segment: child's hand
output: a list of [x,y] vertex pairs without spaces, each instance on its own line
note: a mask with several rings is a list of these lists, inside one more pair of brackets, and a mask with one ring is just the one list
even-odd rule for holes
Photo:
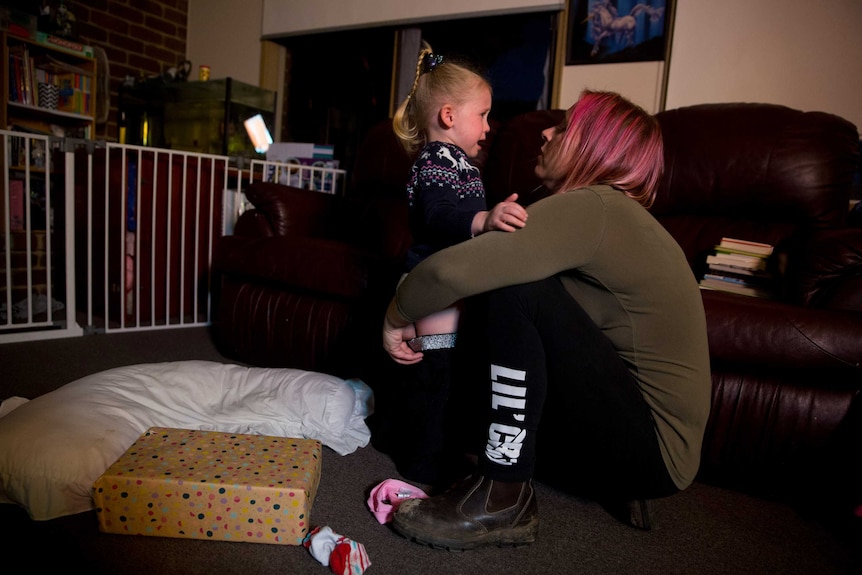
[[482,231],[498,230],[512,232],[525,226],[527,221],[527,212],[520,204],[516,203],[518,195],[514,193],[507,198],[492,208],[487,214]]

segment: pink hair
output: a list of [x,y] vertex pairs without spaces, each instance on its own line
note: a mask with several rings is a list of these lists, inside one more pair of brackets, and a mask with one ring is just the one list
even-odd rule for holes
[[565,132],[555,137],[562,139],[559,145],[547,150],[545,157],[546,165],[556,167],[553,171],[561,175],[557,188],[566,190],[598,184],[607,184],[617,188],[646,207],[653,203],[663,169],[663,147],[660,127],[655,117],[616,93],[585,90],[579,99],[568,111]]

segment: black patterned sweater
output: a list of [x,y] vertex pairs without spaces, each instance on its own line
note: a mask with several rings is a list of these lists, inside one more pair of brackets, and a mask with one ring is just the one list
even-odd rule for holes
[[407,189],[409,208],[409,220],[413,243],[407,254],[406,271],[410,270],[422,260],[437,251],[470,238],[472,221],[476,213],[487,209],[484,188],[479,169],[471,164],[465,152],[454,144],[439,142],[430,142],[420,152],[412,167]]

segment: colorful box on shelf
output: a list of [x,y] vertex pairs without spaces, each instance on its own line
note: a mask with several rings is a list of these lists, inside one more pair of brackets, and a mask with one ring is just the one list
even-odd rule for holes
[[94,484],[93,495],[100,531],[107,533],[131,534],[226,541],[300,545],[309,530],[310,513],[320,478],[322,453],[320,441],[312,440],[154,427],[145,432]]

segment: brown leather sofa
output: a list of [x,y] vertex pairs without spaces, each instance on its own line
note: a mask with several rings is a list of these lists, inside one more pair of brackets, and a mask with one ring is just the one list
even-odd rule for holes
[[[779,278],[775,300],[704,290],[713,378],[713,405],[704,443],[701,479],[765,496],[799,499],[801,494],[862,504],[862,479],[855,470],[862,446],[862,230],[847,224],[851,185],[859,163],[859,136],[854,125],[834,115],[763,104],[714,104],[670,110],[659,114],[665,140],[666,172],[652,212],[680,243],[697,275],[704,271],[705,257],[724,235],[774,244]],[[403,188],[411,161],[399,147],[387,123],[376,126],[361,148],[347,197],[336,197],[270,184],[253,184],[246,193],[256,208],[242,215],[233,236],[220,239],[213,263],[219,278],[214,328],[226,354],[257,365],[289,366],[368,378],[382,405],[397,389],[385,383],[392,364],[381,350],[379,335],[383,311],[398,279],[401,259],[409,242]],[[540,131],[561,121],[563,110],[532,112],[494,126],[479,161],[491,203],[517,190],[526,205],[545,195],[532,171],[541,146]]]

